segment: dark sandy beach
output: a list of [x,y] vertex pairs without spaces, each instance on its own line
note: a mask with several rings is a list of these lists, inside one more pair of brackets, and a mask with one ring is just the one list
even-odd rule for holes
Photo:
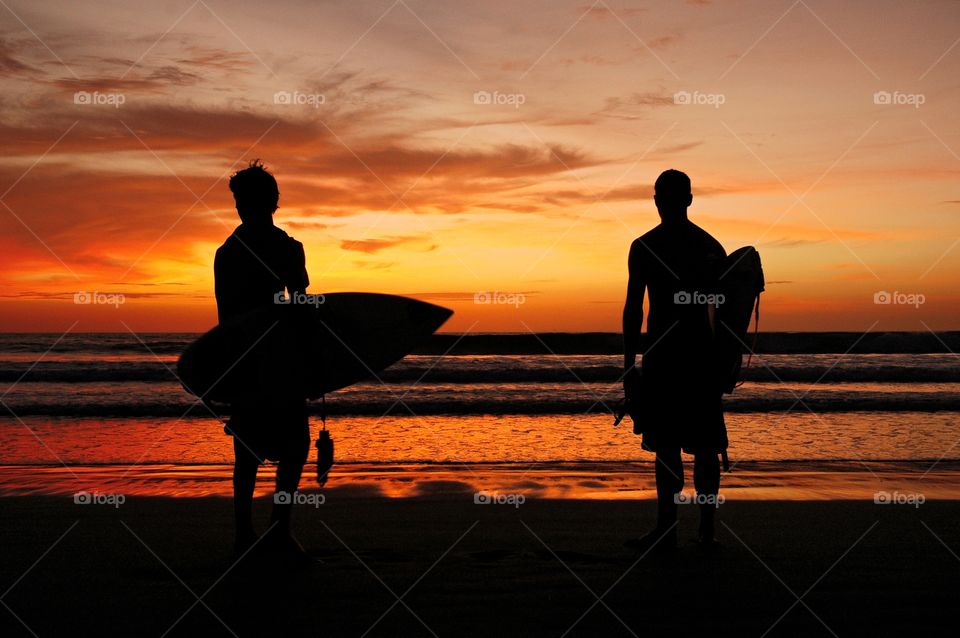
[[[121,506],[76,506],[69,496],[33,496],[0,498],[3,587],[0,636],[105,635],[276,635],[369,636],[694,635],[782,636],[921,635],[948,627],[960,593],[960,501],[928,501],[918,508],[847,501],[729,502],[720,511],[720,552],[704,556],[691,541],[695,527],[694,508],[681,508],[681,546],[674,558],[644,557],[622,547],[622,541],[652,525],[654,512],[651,502],[546,500],[480,507],[465,499],[332,499],[318,508],[303,506],[296,511],[296,526],[303,544],[324,562],[303,572],[233,565],[230,558],[231,508],[230,499],[131,497]],[[270,502],[262,498],[257,503],[260,525],[265,525]]]

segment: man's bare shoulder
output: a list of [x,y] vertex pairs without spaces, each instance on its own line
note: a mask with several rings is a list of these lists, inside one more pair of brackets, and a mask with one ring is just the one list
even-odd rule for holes
[[695,224],[691,222],[691,225],[695,231],[701,238],[703,245],[707,248],[709,253],[718,253],[722,256],[726,256],[726,252],[721,243],[707,231]]
[[660,241],[662,234],[662,227],[659,225],[654,227],[645,233],[634,239],[631,245],[631,249],[641,249],[646,245]]
[[654,251],[657,246],[662,242],[662,233],[661,226],[658,225],[640,236],[634,239],[630,248],[630,256],[632,260],[641,259],[646,255]]

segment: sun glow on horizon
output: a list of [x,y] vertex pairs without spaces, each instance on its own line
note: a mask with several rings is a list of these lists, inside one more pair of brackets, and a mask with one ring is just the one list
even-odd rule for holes
[[[9,21],[0,48],[5,100],[0,107],[4,152],[0,164],[0,331],[202,331],[216,322],[212,264],[214,251],[238,223],[225,178],[250,158],[261,157],[279,180],[281,199],[275,222],[305,244],[312,291],[370,291],[411,295],[455,309],[446,332],[619,331],[629,243],[657,223],[651,184],[662,169],[676,167],[691,175],[695,194],[689,217],[717,237],[729,252],[748,243],[760,249],[767,280],[761,330],[957,330],[960,253],[960,131],[956,126],[958,48],[953,48],[960,11],[937,3],[783,7],[755,1],[734,9],[707,2],[662,7],[564,2],[535,5],[536,29],[500,4],[455,7],[433,2],[346,5],[194,6],[185,0],[168,8],[105,4],[97,15],[70,2],[9,4],[26,26]],[[922,294],[922,305],[874,303],[877,292]],[[123,295],[123,304],[74,303],[77,292]],[[907,33],[890,25],[917,24]]]

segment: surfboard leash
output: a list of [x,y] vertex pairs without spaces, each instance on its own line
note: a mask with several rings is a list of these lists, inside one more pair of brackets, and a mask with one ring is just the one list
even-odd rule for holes
[[[748,355],[747,363],[744,369],[749,369],[752,361],[752,357],[756,349],[758,340],[759,318],[760,295],[758,291],[756,297],[754,310],[755,320],[755,328],[751,346]],[[746,379],[741,379],[736,385],[735,387],[741,387]]]
[[321,397],[321,420],[322,428],[318,435],[316,443],[317,453],[317,481],[321,488],[325,486],[334,463],[334,442],[329,432],[326,428],[326,415],[325,393]]

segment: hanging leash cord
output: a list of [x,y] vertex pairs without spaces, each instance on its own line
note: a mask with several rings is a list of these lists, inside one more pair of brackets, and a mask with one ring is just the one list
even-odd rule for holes
[[[755,318],[755,328],[751,346],[748,355],[747,363],[744,369],[749,369],[752,361],[752,357],[756,349],[758,338],[759,320],[760,298],[759,292],[756,297],[754,310]],[[746,379],[741,379],[736,385],[735,387],[741,387]]]
[[[759,291],[756,296],[754,309],[755,321],[755,329],[745,369],[749,369],[752,361],[752,357],[756,349],[758,338],[759,322],[760,296]],[[726,449],[721,451],[721,458],[724,472],[729,472],[730,468],[728,454]],[[734,387],[740,387],[746,381],[742,378]]]
[[321,487],[325,486],[334,462],[334,452],[333,441],[326,427],[327,413],[325,399],[325,393],[321,397],[321,410],[320,415],[322,426],[315,444],[317,451],[317,480]]

